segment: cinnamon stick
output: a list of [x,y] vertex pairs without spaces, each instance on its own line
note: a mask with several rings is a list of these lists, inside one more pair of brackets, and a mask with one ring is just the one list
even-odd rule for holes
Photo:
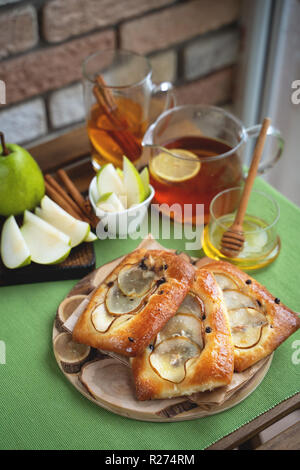
[[85,201],[82,195],[73,183],[65,171],[65,170],[61,169],[57,171],[58,176],[65,186],[67,190],[71,196],[76,202],[77,204],[84,213],[86,209],[85,206]]
[[112,112],[117,109],[117,105],[115,100],[113,96],[106,87],[106,83],[101,75],[96,76],[96,82],[98,86],[98,89],[106,103],[110,111],[111,112]]
[[99,220],[94,213],[89,201],[85,200],[84,198],[67,174],[64,169],[60,169],[57,173],[59,177],[65,186],[67,190],[78,206],[88,219],[91,225],[95,228],[98,224]]
[[57,194],[61,196],[66,202],[70,209],[73,213],[77,214],[76,218],[81,219],[83,219],[85,215],[80,209],[76,203],[71,199],[67,193],[50,174],[46,174],[45,176],[45,180]]
[[45,182],[46,192],[50,198],[71,215],[77,219],[82,220],[81,216],[79,216],[62,196],[46,181]]
[[107,130],[107,132],[122,150],[125,155],[134,160],[140,156],[141,149],[134,136],[130,132],[126,130],[129,127],[127,121],[120,114],[116,103],[112,95],[106,87],[103,78],[99,75],[96,79],[96,84],[93,88],[93,92],[100,107],[106,115],[115,129]]

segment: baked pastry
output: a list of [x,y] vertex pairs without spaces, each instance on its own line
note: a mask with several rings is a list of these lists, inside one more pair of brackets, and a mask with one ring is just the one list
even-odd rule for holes
[[109,351],[128,356],[135,356],[146,348],[158,332],[175,313],[188,291],[194,279],[195,271],[194,267],[173,253],[162,250],[149,250],[139,249],[128,255],[124,259],[95,291],[88,304],[75,326],[73,333],[73,340],[105,351]]
[[234,365],[237,372],[243,371],[271,353],[285,340],[300,327],[300,319],[298,315],[282,304],[280,300],[269,293],[267,289],[247,274],[228,262],[216,261],[204,265],[204,269],[211,272],[222,290],[228,316],[234,347]]
[[140,400],[159,399],[175,397],[213,389],[230,383],[232,378],[234,360],[233,346],[222,293],[212,274],[204,269],[196,271],[196,278],[189,292],[178,309],[177,314],[171,318],[158,334],[152,343],[146,348],[142,354],[130,360],[132,368],[137,398]]

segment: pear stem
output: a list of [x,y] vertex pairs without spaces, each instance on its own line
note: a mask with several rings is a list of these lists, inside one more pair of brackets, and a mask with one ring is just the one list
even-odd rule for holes
[[5,156],[9,155],[10,153],[10,152],[6,146],[5,141],[4,133],[2,132],[0,132],[0,137],[2,149],[2,155]]

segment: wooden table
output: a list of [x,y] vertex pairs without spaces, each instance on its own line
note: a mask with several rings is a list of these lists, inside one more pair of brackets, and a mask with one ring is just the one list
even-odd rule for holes
[[[94,173],[90,161],[90,147],[85,127],[80,127],[65,134],[57,138],[28,149],[36,159],[44,173],[55,173],[56,169],[63,168],[66,170],[73,181],[81,192],[86,192],[90,181]],[[242,449],[255,449],[259,450],[270,449],[274,450],[281,449],[286,449],[293,450],[300,449],[300,424],[299,422],[282,432],[266,443],[262,444],[259,437],[259,433],[300,407],[300,394],[298,394],[282,402],[273,408],[215,443],[208,448],[210,450],[225,450],[237,448]]]

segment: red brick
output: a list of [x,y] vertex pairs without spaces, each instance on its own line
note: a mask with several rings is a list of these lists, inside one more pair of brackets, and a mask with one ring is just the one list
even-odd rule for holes
[[186,104],[203,104],[214,105],[224,103],[231,101],[233,97],[234,77],[234,67],[228,67],[199,80],[177,87],[175,91],[176,91],[177,104],[181,105]]
[[117,23],[125,19],[174,2],[174,0],[129,0],[123,1],[101,0],[53,0],[46,4],[43,11],[43,31],[45,39],[50,42],[56,42],[64,40],[73,36],[88,32],[96,28],[103,27]]
[[221,27],[234,21],[238,18],[239,14],[240,0],[194,0],[178,5],[166,9],[128,22],[121,25],[121,44],[123,48],[133,50],[142,54],[158,49],[165,48],[193,37]]
[[113,30],[109,30],[95,34],[57,46],[38,50],[21,57],[9,60],[1,64],[0,73],[0,77],[6,84],[7,102],[8,104],[22,100],[47,91],[62,87],[81,78],[81,66],[83,59],[93,52],[99,49],[113,48],[115,45],[115,35]]
[[21,52],[31,48],[37,43],[38,39],[37,25],[36,10],[30,5],[6,11],[0,14],[0,59],[4,58],[15,53]]

